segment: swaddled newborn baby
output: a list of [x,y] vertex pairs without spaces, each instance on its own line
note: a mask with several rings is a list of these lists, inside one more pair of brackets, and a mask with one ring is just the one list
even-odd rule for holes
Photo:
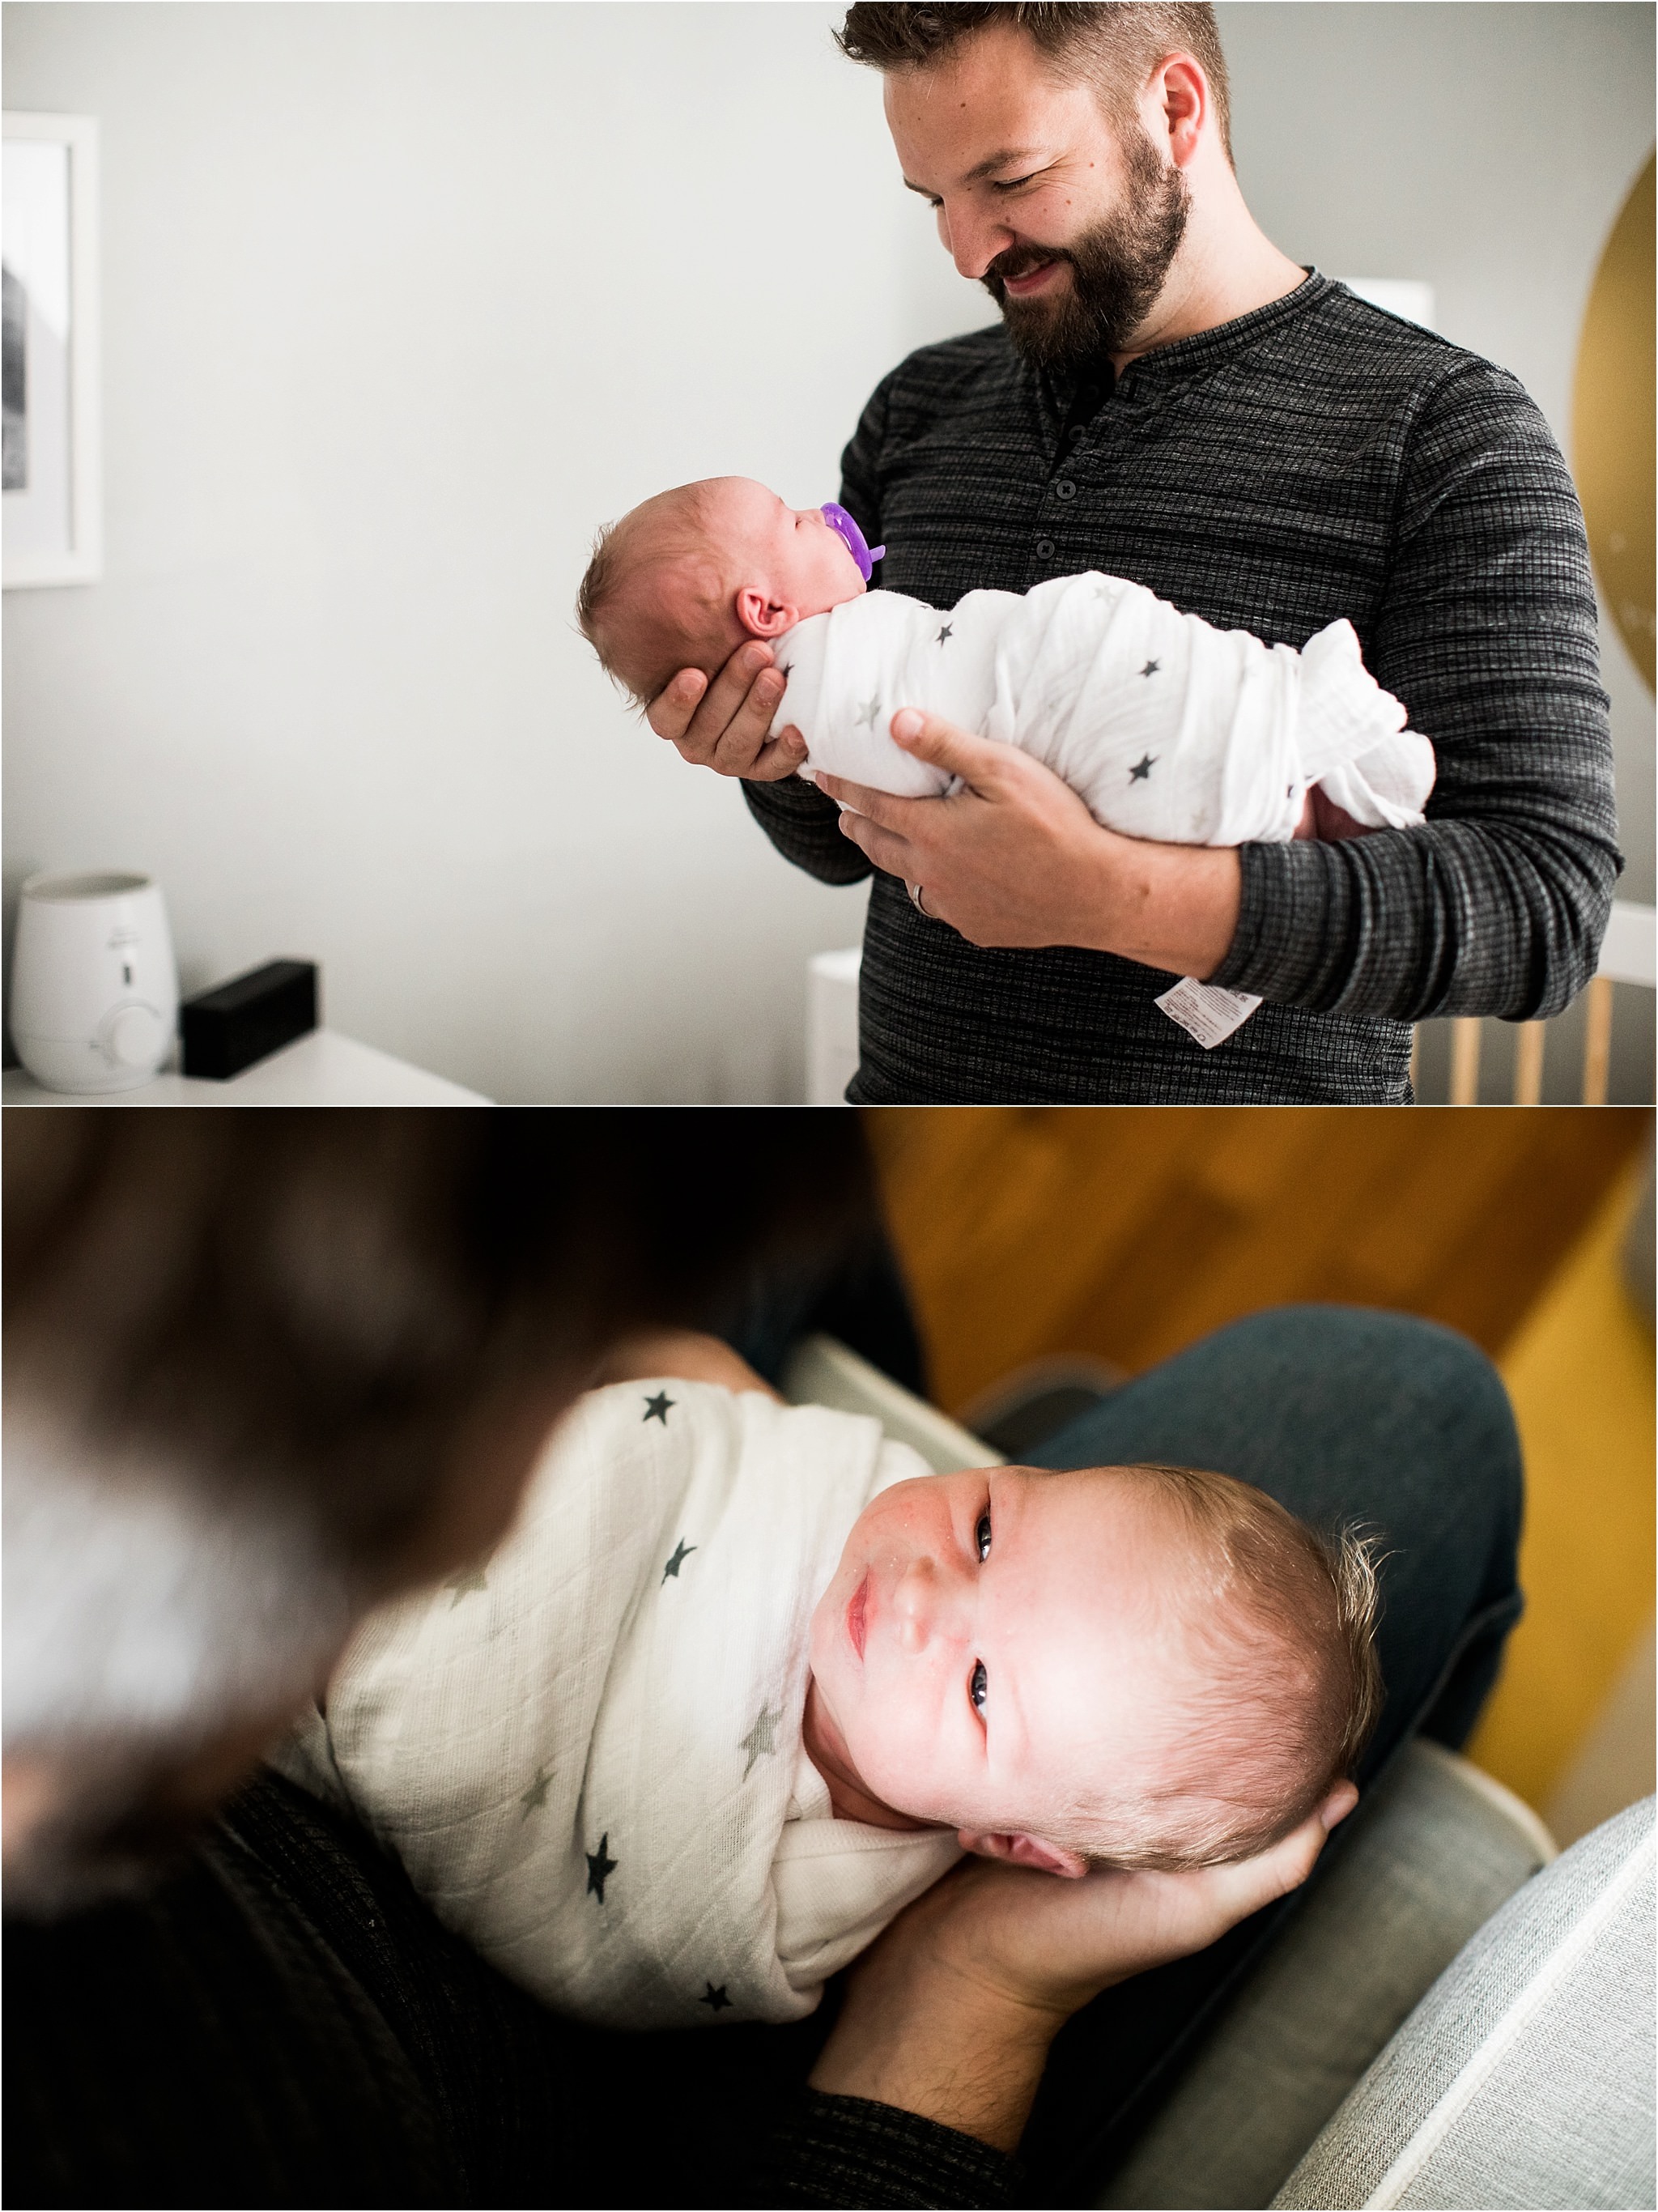
[[806,778],[825,772],[899,795],[929,796],[947,789],[946,772],[902,751],[889,734],[893,713],[914,707],[1030,752],[1067,781],[1104,826],[1141,838],[1214,845],[1285,841],[1298,834],[1347,835],[1418,824],[1435,777],[1432,745],[1406,727],[1406,709],[1368,674],[1351,625],[1337,621],[1296,651],[1238,631],[1222,632],[1128,581],[1093,573],[1046,581],[1025,593],[975,591],[945,613],[892,592],[865,592],[872,559],[853,520],[838,507],[793,510],[759,483],[731,477],[686,485],[647,501],[602,536],[581,587],[577,620],[606,669],[643,702],[684,666],[711,675],[750,636],[773,643],[787,681],[771,731],[798,726],[807,742]]
[[487,1562],[374,1615],[280,1763],[291,1776],[355,1811],[396,1854],[441,1918],[547,2002],[607,2025],[639,2027],[803,2016],[823,1984],[966,1849],[1075,1876],[1096,1862],[1171,1869],[1249,1856],[1299,1826],[1352,1765],[1379,1705],[1372,1581],[1362,1544],[1327,1546],[1257,1490],[1219,1475],[1151,1467],[1049,1473],[1011,1467],[937,1474],[867,1418],[780,1401],[723,1346],[704,1346],[688,1364],[744,1387],[662,1375],[592,1392],[552,1436],[517,1527]]

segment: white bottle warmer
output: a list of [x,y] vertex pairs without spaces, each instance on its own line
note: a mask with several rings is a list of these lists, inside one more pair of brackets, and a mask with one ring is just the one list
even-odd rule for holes
[[178,1021],[178,975],[161,887],[149,875],[106,872],[33,876],[22,887],[12,970],[11,1031],[19,1054],[31,1075],[50,1090],[85,1095],[129,1090],[155,1077],[171,1053]]

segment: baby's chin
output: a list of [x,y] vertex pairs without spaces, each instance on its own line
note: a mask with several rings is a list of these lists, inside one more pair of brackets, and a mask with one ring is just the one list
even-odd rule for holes
[[837,588],[834,594],[821,594],[822,604],[813,606],[801,605],[800,620],[809,619],[811,616],[830,612],[839,605],[848,604],[866,593],[868,586],[861,576],[855,574],[851,581],[845,588]]

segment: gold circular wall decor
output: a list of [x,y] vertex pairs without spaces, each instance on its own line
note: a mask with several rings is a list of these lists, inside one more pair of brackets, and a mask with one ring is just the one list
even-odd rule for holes
[[1620,211],[1601,258],[1590,295],[1578,352],[1574,404],[1575,475],[1585,512],[1593,562],[1606,608],[1649,690],[1655,686],[1655,163],[1650,156]]

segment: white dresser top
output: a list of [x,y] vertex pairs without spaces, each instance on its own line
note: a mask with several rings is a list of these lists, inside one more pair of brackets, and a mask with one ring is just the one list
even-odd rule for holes
[[128,1091],[92,1095],[49,1092],[22,1068],[7,1069],[0,1081],[0,1101],[6,1105],[485,1105],[491,1102],[474,1091],[325,1028],[309,1033],[224,1082],[186,1077],[171,1069]]

